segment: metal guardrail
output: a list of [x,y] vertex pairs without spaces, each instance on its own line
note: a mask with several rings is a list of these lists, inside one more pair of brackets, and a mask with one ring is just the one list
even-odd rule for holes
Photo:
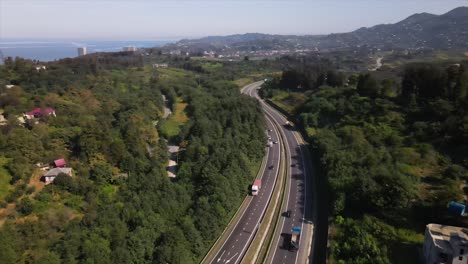
[[284,182],[286,182],[286,179],[284,171],[285,168],[284,163],[284,158],[285,153],[284,148],[285,145],[284,140],[285,140],[284,136],[279,128],[277,123],[269,115],[270,120],[274,124],[275,128],[278,132],[280,145],[283,150],[281,153],[281,160],[280,164],[278,177],[272,194],[276,196],[269,201],[266,209],[262,217],[262,223],[267,223],[260,226],[255,237],[251,242],[249,249],[246,253],[241,263],[253,263],[258,262],[258,259],[263,257],[261,253],[264,248],[264,242],[270,233],[272,220],[275,218],[277,211],[277,206],[278,202],[281,197],[277,193],[282,191],[284,188]]

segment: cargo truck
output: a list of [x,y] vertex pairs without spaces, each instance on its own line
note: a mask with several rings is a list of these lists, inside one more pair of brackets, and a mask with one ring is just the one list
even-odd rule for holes
[[251,194],[255,196],[259,194],[258,193],[261,188],[261,181],[262,180],[259,179],[255,180],[251,187]]
[[290,251],[297,251],[299,248],[299,244],[301,231],[301,227],[297,226],[292,228],[291,240],[290,247]]

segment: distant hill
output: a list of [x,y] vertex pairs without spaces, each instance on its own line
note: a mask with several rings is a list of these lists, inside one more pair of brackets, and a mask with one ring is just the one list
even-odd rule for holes
[[468,49],[468,7],[460,7],[442,15],[437,15],[425,13],[415,14],[395,24],[382,24],[367,28],[361,28],[352,32],[326,35],[308,35],[304,36],[286,35],[273,35],[253,33],[225,36],[213,36],[190,40],[186,39],[170,45],[167,47],[188,50],[204,50],[227,51],[237,50],[242,51],[275,50],[287,49],[292,50],[336,50],[360,47],[367,47],[371,49],[390,49],[394,48],[417,49]]

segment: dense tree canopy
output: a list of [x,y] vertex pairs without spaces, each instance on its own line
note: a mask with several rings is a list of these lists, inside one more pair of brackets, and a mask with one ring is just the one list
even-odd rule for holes
[[[195,263],[199,261],[223,229],[246,194],[246,187],[252,178],[252,170],[263,157],[264,123],[262,113],[255,100],[241,95],[237,85],[233,85],[234,73],[228,80],[218,73],[177,69],[154,69],[138,55],[117,53],[93,55],[47,63],[47,70],[36,71],[34,67],[38,62],[20,59],[8,59],[0,69],[1,93],[0,106],[9,124],[0,127],[0,179],[10,183],[7,193],[0,193],[1,207],[8,215],[0,229],[0,258],[3,263]],[[188,104],[185,112],[189,121],[181,124],[180,133],[169,142],[184,147],[178,158],[180,165],[176,180],[169,180],[165,170],[168,159],[167,142],[160,132],[164,103],[161,96],[165,94],[173,111],[180,100]],[[73,170],[74,177],[60,173],[53,183],[44,187],[36,183],[41,173],[36,163],[48,164],[62,156]],[[23,125],[16,118],[36,107],[55,109],[57,117],[43,116]],[[158,54],[155,59],[170,61],[179,66],[180,61]],[[16,84],[12,89],[5,89],[4,84]]]
[[313,151],[319,155],[318,163],[326,179],[330,193],[330,213],[337,220],[334,225],[331,256],[337,263],[402,263],[400,257],[410,244],[415,252],[421,238],[425,225],[431,222],[465,226],[464,219],[448,214],[446,206],[449,201],[463,202],[463,187],[468,179],[468,146],[463,142],[468,142],[467,124],[468,108],[466,63],[448,65],[419,63],[407,65],[396,73],[377,73],[348,74],[348,85],[325,83],[330,78],[319,77],[321,85],[310,90],[290,89],[287,83],[300,82],[302,76],[320,76],[324,72],[317,66],[284,70],[282,76],[265,83],[262,94],[281,107],[287,106],[290,113],[306,131]]

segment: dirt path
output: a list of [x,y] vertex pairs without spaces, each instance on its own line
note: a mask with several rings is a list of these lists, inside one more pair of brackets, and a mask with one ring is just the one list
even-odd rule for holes
[[382,67],[383,65],[382,63],[383,57],[379,57],[376,59],[376,63],[373,67],[369,68],[369,71],[375,71]]

